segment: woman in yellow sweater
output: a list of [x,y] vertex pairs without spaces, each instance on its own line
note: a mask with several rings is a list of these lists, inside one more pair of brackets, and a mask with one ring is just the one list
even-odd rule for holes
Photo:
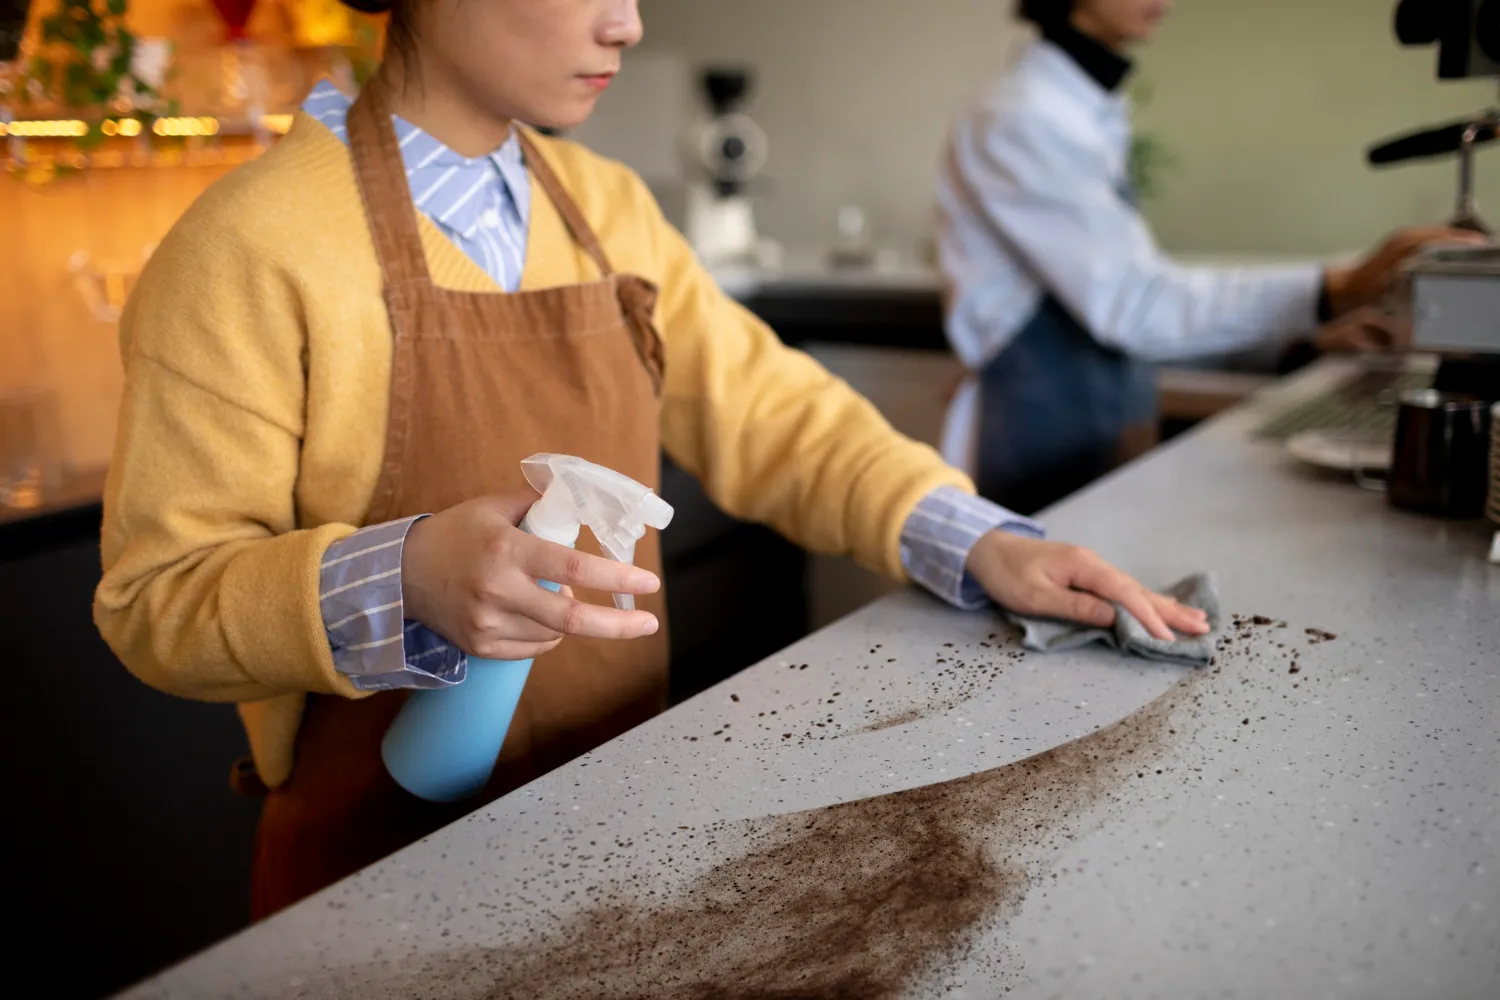
[[[642,721],[663,706],[666,670],[655,538],[644,539],[632,568],[536,539],[515,527],[531,500],[517,463],[534,451],[573,453],[654,485],[661,449],[702,481],[717,504],[822,552],[846,552],[894,577],[911,576],[960,606],[992,599],[1015,610],[1109,623],[1119,601],[1160,635],[1207,630],[1201,614],[1154,594],[1084,550],[1040,540],[1035,525],[972,497],[972,486],[926,447],[898,436],[866,402],[723,295],[629,170],[514,123],[568,127],[584,120],[642,29],[634,0],[394,0],[387,61],[356,102],[321,84],[277,148],[213,186],[168,234],[140,279],[121,326],[126,388],[106,499],[97,624],[126,666],[148,683],[183,697],[239,703],[260,782],[269,790],[257,844],[253,908],[266,915],[455,818],[455,812],[409,797],[383,772],[378,744],[406,689],[460,683],[468,654],[509,660],[540,655],[487,794],[498,795]],[[616,611],[602,594],[641,594],[640,611]],[[573,588],[554,595],[534,585],[541,577]]]

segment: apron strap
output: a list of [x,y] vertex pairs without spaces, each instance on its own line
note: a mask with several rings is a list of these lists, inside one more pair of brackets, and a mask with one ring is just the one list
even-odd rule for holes
[[574,200],[532,140],[526,128],[518,127],[517,133],[528,167],[561,216],[574,239],[599,269],[602,277],[608,277],[614,273],[599,240]]
[[[387,287],[410,281],[431,282],[410,190],[392,119],[392,110],[386,85],[377,77],[365,86],[349,110],[346,123],[352,158],[377,254]],[[575,241],[606,277],[615,273],[596,235],[577,205],[523,127],[516,130],[529,169],[559,213]]]
[[346,126],[353,163],[377,255],[387,288],[398,288],[410,281],[431,283],[411,193],[393,123],[390,98],[385,84],[377,77],[364,86],[347,114]]

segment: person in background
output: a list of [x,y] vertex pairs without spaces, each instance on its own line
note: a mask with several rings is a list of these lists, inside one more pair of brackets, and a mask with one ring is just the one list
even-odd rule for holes
[[[533,500],[518,466],[532,452],[571,453],[654,485],[663,448],[724,509],[825,553],[847,553],[895,577],[911,577],[956,605],[979,608],[992,598],[1015,611],[1110,624],[1118,601],[1160,637],[1207,632],[1205,615],[1144,588],[1088,551],[1041,539],[1039,526],[972,495],[972,483],[929,448],[898,435],[871,405],[721,292],[633,172],[529,126],[573,127],[585,120],[643,30],[634,0],[357,0],[361,10],[390,9],[389,48],[377,75],[354,101],[325,82],[311,91],[284,140],[207,191],[162,241],[136,285],[120,326],[126,388],[107,488],[95,622],[122,662],[145,682],[187,698],[239,703],[255,762],[243,784],[268,791],[257,840],[252,897],[255,915],[265,916],[455,819],[460,812],[411,797],[384,772],[379,745],[407,690],[462,683],[470,656],[536,660],[487,796],[501,795],[630,728],[664,707],[667,668],[656,536],[642,539],[635,568],[544,541],[516,527]],[[637,611],[609,607],[609,592],[642,595]],[[549,593],[536,580],[554,580],[577,592]]]
[[1019,0],[1019,16],[1039,28],[1040,36],[955,124],[937,182],[939,260],[948,286],[946,331],[956,355],[971,373],[950,410],[945,457],[962,464],[963,440],[978,410],[977,481],[981,494],[1027,514],[1048,505],[1151,446],[1156,439],[1155,363],[1291,342],[1317,328],[1316,345],[1326,351],[1388,348],[1400,335],[1374,306],[1408,254],[1430,241],[1471,238],[1440,226],[1399,231],[1358,264],[1231,268],[1182,266],[1163,254],[1134,204],[1127,171],[1132,132],[1122,86],[1132,66],[1125,52],[1150,38],[1171,10],[1170,0]]

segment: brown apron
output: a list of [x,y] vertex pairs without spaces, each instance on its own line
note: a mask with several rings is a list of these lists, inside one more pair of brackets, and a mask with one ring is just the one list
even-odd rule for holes
[[[589,224],[524,132],[520,136],[532,177],[557,208],[572,236],[599,268],[600,281],[515,294],[458,292],[436,287],[430,277],[384,87],[372,83],[354,104],[348,117],[349,143],[384,280],[394,346],[385,455],[367,520],[372,523],[443,510],[464,501],[525,486],[518,462],[537,451],[570,454],[607,466],[654,488],[659,476],[659,394],[663,360],[661,343],[650,323],[656,288],[639,277],[614,274]],[[534,664],[491,782],[481,797],[450,807],[428,803],[406,793],[386,774],[380,755],[381,737],[403,702],[403,692],[380,693],[361,700],[311,696],[300,728],[291,777],[267,797],[257,837],[252,893],[253,916],[264,917],[355,871],[646,720],[665,706],[667,630],[664,626],[651,638],[612,642],[570,637]],[[636,564],[660,572],[659,542],[653,532],[638,544]],[[639,598],[639,606],[663,617],[663,594]],[[579,592],[580,599],[607,604],[609,595]],[[578,547],[598,553],[587,530]]]

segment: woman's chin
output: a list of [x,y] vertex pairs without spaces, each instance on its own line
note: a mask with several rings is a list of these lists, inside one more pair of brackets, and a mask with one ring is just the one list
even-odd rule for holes
[[583,124],[592,114],[597,103],[597,94],[581,98],[574,98],[550,104],[545,108],[536,110],[527,121],[534,126],[560,131],[575,128]]

